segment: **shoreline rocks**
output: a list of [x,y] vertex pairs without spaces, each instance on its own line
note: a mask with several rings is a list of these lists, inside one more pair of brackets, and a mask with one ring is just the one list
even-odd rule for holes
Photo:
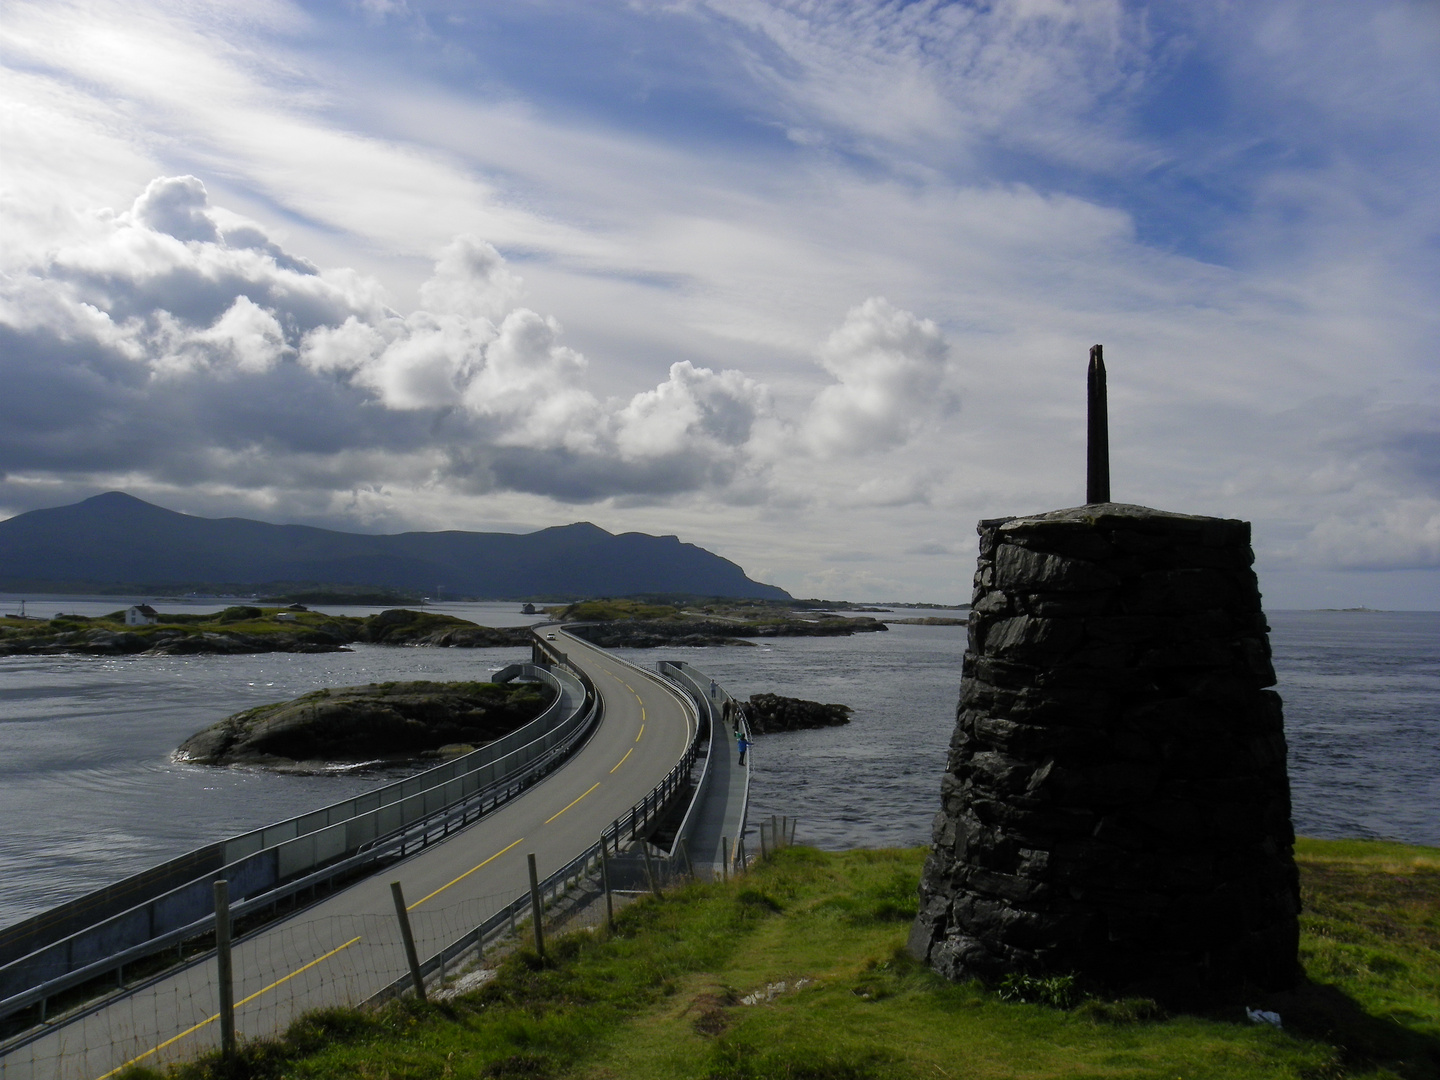
[[530,627],[486,627],[448,615],[395,608],[366,618],[270,610],[238,605],[210,615],[163,615],[161,623],[126,628],[116,615],[100,619],[67,616],[15,626],[13,620],[0,631],[0,655],[233,655],[273,652],[312,653],[347,651],[352,643],[468,648],[528,646],[531,641]]
[[853,712],[850,707],[838,704],[827,704],[768,693],[752,694],[745,710],[751,733],[757,735],[847,725]]

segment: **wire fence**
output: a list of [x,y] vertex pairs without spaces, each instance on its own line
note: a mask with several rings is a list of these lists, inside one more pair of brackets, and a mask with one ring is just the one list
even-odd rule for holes
[[[490,978],[498,961],[515,948],[536,946],[534,910],[540,910],[541,943],[560,933],[601,930],[625,904],[644,894],[659,895],[687,876],[684,862],[653,851],[642,843],[627,850],[575,861],[522,895],[491,893],[441,905],[412,905],[405,911],[426,995],[440,999],[477,988]],[[298,917],[237,939],[230,950],[234,1030],[239,1041],[277,1037],[306,1012],[335,1005],[366,1006],[417,991],[398,910],[352,915]],[[42,1027],[0,1053],[0,1079],[37,1078],[103,1080],[132,1065],[162,1068],[223,1047],[218,953],[211,948],[154,979],[113,992],[48,1030]]]

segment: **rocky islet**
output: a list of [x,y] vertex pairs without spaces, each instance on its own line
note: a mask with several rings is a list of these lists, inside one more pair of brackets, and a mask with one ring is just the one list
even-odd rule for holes
[[509,683],[412,681],[318,690],[289,701],[246,709],[198,732],[181,744],[174,756],[181,762],[214,766],[245,765],[300,772],[329,771],[338,766],[386,766],[466,752],[501,737],[536,718],[553,699],[554,692],[546,683],[517,681]]
[[849,723],[853,711],[850,707],[839,704],[829,704],[768,693],[752,694],[744,708],[751,734],[758,735],[839,726]]
[[236,605],[211,615],[161,614],[157,623],[145,626],[125,626],[123,611],[100,619],[61,615],[51,620],[0,620],[0,655],[156,655],[237,654],[275,652],[311,653],[340,651],[357,642],[438,647],[494,647],[527,646],[532,639],[529,627],[486,627],[448,615],[408,609],[392,609],[364,618],[243,605]]

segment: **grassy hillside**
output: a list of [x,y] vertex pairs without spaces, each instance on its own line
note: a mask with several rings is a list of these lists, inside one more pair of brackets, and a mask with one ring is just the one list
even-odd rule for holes
[[1100,1077],[1239,1080],[1245,1078],[1434,1077],[1440,1074],[1440,850],[1380,844],[1304,841],[1299,851],[1306,901],[1302,954],[1311,979],[1295,994],[1252,1003],[1281,1012],[1284,1030],[1249,1022],[1239,1007],[1211,1016],[1166,1016],[1148,1002],[1081,1000],[1064,1009],[1010,999],[1040,996],[1046,987],[1012,987],[1008,993],[946,984],[900,951],[911,918],[923,851],[825,852],[795,847],[731,884],[697,884],[625,909],[616,935],[580,933],[556,941],[545,964],[529,951],[513,953],[485,989],[443,1005],[393,1004],[375,1015],[337,1009],[299,1021],[284,1041],[249,1045],[228,1072],[209,1059],[181,1069],[186,1077],[237,1076],[396,1080],[425,1077],[705,1078],[709,1080],[862,1080],[866,1078],[997,1078]]

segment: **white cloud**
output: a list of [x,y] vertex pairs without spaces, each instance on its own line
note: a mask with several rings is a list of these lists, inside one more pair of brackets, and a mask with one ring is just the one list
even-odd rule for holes
[[1357,517],[1330,517],[1316,525],[1305,540],[1306,553],[1315,564],[1347,570],[1440,569],[1440,499],[1421,497],[1398,498],[1383,506],[1369,508]]
[[171,178],[156,178],[136,201],[131,212],[135,220],[153,231],[171,236],[182,241],[216,242],[219,238],[219,231],[208,211],[208,194],[200,181],[192,176]]
[[517,304],[522,294],[522,281],[506,267],[503,259],[491,244],[463,235],[447,245],[436,264],[433,276],[420,288],[421,306],[434,313],[484,319],[497,323]]
[[895,308],[885,298],[871,298],[849,312],[843,325],[832,334],[821,351],[820,362],[837,381],[821,390],[806,422],[805,437],[821,454],[865,455],[902,444],[919,434],[928,422],[951,414],[960,407],[948,365],[948,347],[936,323]]
[[628,458],[683,451],[687,446],[711,453],[723,453],[728,449],[744,446],[750,439],[756,420],[772,410],[768,389],[736,370],[717,372],[684,361],[671,365],[668,380],[653,390],[637,394],[619,414],[618,448]]
[[194,330],[185,328],[166,312],[155,313],[160,331],[151,337],[152,346],[158,346],[163,350],[151,360],[152,371],[159,377],[204,367],[217,372],[231,367],[236,372],[253,375],[261,374],[273,368],[287,351],[283,330],[273,311],[264,309],[242,294],[209,328]]

